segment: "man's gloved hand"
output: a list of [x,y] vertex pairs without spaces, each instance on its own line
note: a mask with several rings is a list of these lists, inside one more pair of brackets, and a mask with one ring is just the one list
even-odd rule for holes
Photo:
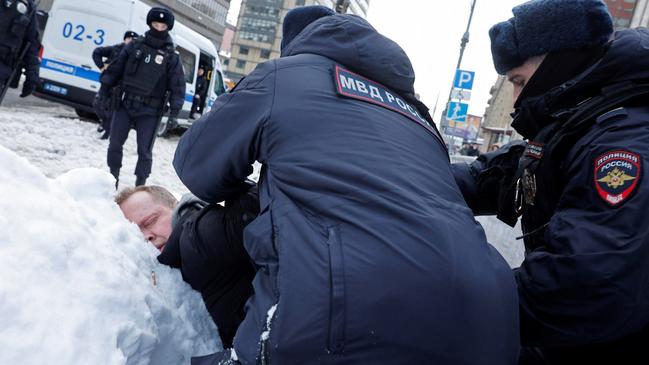
[[38,81],[30,79],[27,79],[23,84],[22,92],[19,96],[23,98],[33,93],[38,85]]

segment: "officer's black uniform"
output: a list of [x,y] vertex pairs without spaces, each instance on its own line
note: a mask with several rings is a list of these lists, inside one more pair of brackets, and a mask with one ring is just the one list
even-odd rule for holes
[[207,93],[207,87],[208,83],[204,76],[197,76],[196,88],[190,114],[193,118],[194,113],[198,113],[202,114],[204,109],[205,102],[205,98]]
[[26,80],[23,85],[21,97],[25,97],[33,92],[38,84],[39,76],[38,77],[40,62],[38,56],[40,45],[38,34],[38,22],[36,16],[36,9],[32,0],[3,0],[0,4],[0,103],[5,89],[10,82],[15,70],[19,73],[21,69],[25,69]]
[[[94,101],[93,105],[95,112],[101,121],[101,128],[104,132],[101,138],[103,139],[107,139],[110,133],[110,127],[113,111],[111,107],[111,98],[101,98],[99,94],[98,94]],[[93,51],[92,56],[93,61],[98,68],[102,70],[115,60],[120,54],[126,43],[124,43],[103,47],[98,47]],[[124,35],[124,42],[129,38],[134,39],[138,37],[137,33],[130,31],[126,31]],[[118,92],[117,90],[113,90],[113,92]]]
[[[111,173],[118,179],[122,163],[123,145],[127,138],[130,129],[133,125],[137,132],[138,159],[135,171],[137,185],[143,185],[150,174],[152,163],[152,150],[157,128],[165,103],[165,96],[169,92],[170,116],[170,124],[177,118],[184,102],[185,87],[184,74],[179,55],[175,53],[173,41],[167,31],[158,31],[151,27],[145,34],[126,46],[119,56],[104,72],[101,77],[102,86],[100,92],[104,97],[109,90],[120,83],[124,94],[120,105],[113,116],[107,160]],[[173,26],[174,20],[173,14],[165,8],[152,8],[147,17],[147,23],[150,27],[153,21],[167,23],[169,31]]]

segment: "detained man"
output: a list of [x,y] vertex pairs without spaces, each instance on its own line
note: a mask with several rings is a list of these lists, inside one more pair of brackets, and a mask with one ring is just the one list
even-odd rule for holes
[[184,195],[180,202],[165,188],[158,186],[141,186],[121,190],[115,200],[127,219],[136,224],[142,232],[144,238],[161,251],[158,262],[181,270],[183,278],[194,289],[200,292],[209,313],[217,326],[224,348],[230,348],[235,333],[245,314],[244,305],[252,293],[252,280],[256,271],[242,244],[243,229],[258,213],[258,200],[255,186],[225,202],[225,206],[206,203],[189,194]]

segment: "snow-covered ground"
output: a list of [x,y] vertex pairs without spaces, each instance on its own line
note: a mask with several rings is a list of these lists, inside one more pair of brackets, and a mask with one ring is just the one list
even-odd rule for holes
[[[0,364],[38,364],[55,362],[61,364],[187,364],[189,357],[206,354],[220,348],[217,332],[199,296],[182,281],[179,272],[157,264],[155,249],[144,241],[136,226],[127,222],[113,201],[114,187],[106,165],[107,141],[98,139],[97,124],[78,119],[72,109],[32,98],[17,102],[15,96],[0,107],[0,217]],[[165,186],[178,195],[188,192],[175,174],[171,163],[179,136],[156,140],[153,171],[147,183]],[[514,267],[522,261],[522,242],[514,240],[521,230],[514,230],[492,218],[479,218],[490,241]],[[134,185],[133,171],[137,158],[134,131],[125,145],[120,186]]]
[[[108,140],[99,140],[100,133],[96,131],[98,124],[80,120],[72,109],[55,104],[44,106],[11,106],[7,107],[3,104],[0,108],[0,144],[26,158],[47,176],[53,178],[65,172],[75,168],[93,167],[107,171],[106,159]],[[174,172],[172,165],[173,156],[179,136],[172,136],[168,138],[158,138],[154,144],[152,173],[147,183],[165,186],[175,193],[182,194],[187,191]],[[135,179],[134,170],[137,159],[135,131],[131,130],[129,137],[124,147],[124,155],[119,184],[123,186],[133,186]]]

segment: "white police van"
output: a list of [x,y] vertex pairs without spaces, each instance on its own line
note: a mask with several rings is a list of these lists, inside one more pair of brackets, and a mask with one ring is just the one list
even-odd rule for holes
[[[89,1],[67,0],[55,0],[52,6],[42,40],[40,77],[41,83],[35,95],[40,97],[72,106],[81,117],[88,117],[94,114],[92,105],[96,93],[99,89],[100,70],[92,62],[92,53],[96,47],[114,45],[122,42],[124,32],[131,29],[141,35],[147,30],[146,17],[150,7],[138,0],[97,0]],[[205,105],[205,112],[209,110],[215,99],[224,92],[223,73],[216,48],[208,39],[176,21],[171,33],[182,62],[186,83],[185,102],[178,121],[181,127],[187,127],[192,124],[189,116],[194,94],[199,65],[204,66],[206,71],[204,76],[209,83],[209,89]],[[161,135],[166,133],[166,118],[162,120],[159,131]]]

